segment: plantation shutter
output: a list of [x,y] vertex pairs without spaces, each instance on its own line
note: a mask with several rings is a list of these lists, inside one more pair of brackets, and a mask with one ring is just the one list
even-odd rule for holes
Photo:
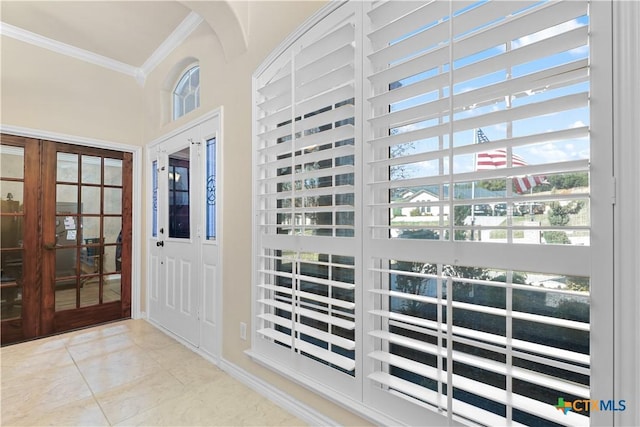
[[257,120],[255,153],[256,271],[257,308],[255,320],[258,324],[254,347],[274,362],[326,380],[334,376],[341,381],[353,382],[356,370],[355,353],[355,336],[357,325],[355,307],[357,249],[355,215],[357,200],[355,162],[356,139],[355,124],[356,117],[355,4],[341,6],[320,23],[305,33],[256,77],[254,114]]
[[[366,121],[370,126],[365,132],[365,207],[372,215],[364,235],[364,255],[367,283],[366,312],[374,320],[366,325],[366,374],[374,386],[367,398],[370,406],[387,405],[399,419],[418,425],[426,406],[459,421],[489,425],[555,423],[563,425],[588,425],[589,417],[583,413],[558,411],[553,405],[560,396],[567,401],[590,398],[589,314],[591,274],[590,165],[596,164],[589,132],[589,19],[587,2],[467,1],[403,2],[389,1],[372,4],[365,16]],[[490,165],[478,163],[479,157],[495,159]]]

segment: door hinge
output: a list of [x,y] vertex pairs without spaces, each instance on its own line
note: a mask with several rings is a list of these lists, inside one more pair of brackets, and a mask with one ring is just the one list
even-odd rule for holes
[[615,176],[611,178],[611,204],[614,205],[616,204],[617,200],[617,183],[616,178]]

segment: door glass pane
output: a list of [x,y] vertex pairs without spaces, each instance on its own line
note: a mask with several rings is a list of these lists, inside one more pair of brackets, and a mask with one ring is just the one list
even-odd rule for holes
[[190,211],[189,176],[190,165],[189,162],[189,149],[188,147],[178,152],[174,153],[169,156],[169,164],[168,201],[169,207],[168,211],[169,223],[169,237],[182,238],[190,238]]
[[206,192],[206,238],[213,241],[216,237],[216,158],[216,139],[213,138],[207,141],[206,150]]
[[111,274],[109,275],[105,275],[103,281],[103,303],[114,301],[119,301],[121,298],[121,274]]
[[[23,254],[23,250],[17,250],[13,251],[6,251],[1,254],[1,293],[0,297],[1,301],[1,307],[0,311],[2,320],[21,317],[22,305],[23,270],[22,266]],[[6,248],[5,234],[3,231],[2,235],[2,249]],[[3,230],[5,221],[3,221]],[[5,220],[6,217],[1,219]]]
[[[23,246],[24,218],[23,193],[25,183],[17,181],[0,180],[0,248],[4,251],[0,253],[0,320],[22,318],[23,272],[23,261],[24,257]],[[17,180],[24,180],[24,148],[0,145],[0,175],[5,178]]]
[[86,239],[99,238],[100,236],[100,217],[96,216],[97,217],[89,216],[82,216],[81,221],[82,239]]
[[[64,248],[62,249],[56,249],[56,277],[58,278],[76,276],[76,258],[77,248]],[[73,282],[75,282],[75,278],[72,278]]]
[[99,304],[100,282],[100,276],[95,276],[90,278],[85,279],[81,279],[80,296],[80,307],[84,307]]
[[122,160],[116,159],[105,158],[104,160],[105,166],[104,170],[105,180],[105,185],[120,186],[122,185]]
[[87,245],[80,248],[80,269],[82,275],[89,275],[101,273],[102,251],[102,246],[99,245],[99,239],[84,239]]
[[56,209],[58,213],[78,213],[77,201],[78,195],[78,185],[69,185],[57,184],[56,189]]
[[122,214],[122,189],[118,188],[104,188],[104,214]]
[[100,187],[92,187],[82,186],[81,203],[82,209],[82,213],[95,214],[100,214]]
[[78,155],[76,154],[65,153],[59,152],[57,155],[57,181],[72,182],[78,182]]
[[[24,179],[24,149],[21,147],[16,147],[5,145],[0,145],[0,173],[3,178],[11,178]],[[3,191],[1,194],[5,194]]]
[[99,157],[82,155],[82,183],[89,184],[101,184],[101,158]]
[[152,236],[157,238],[158,222],[158,206],[157,202],[158,190],[158,178],[157,161],[152,161],[152,180],[153,184],[152,197]]
[[59,311],[71,309],[75,309],[77,305],[77,301],[76,278],[55,281],[55,311]]
[[56,238],[55,242],[57,247],[72,246],[76,245],[80,237],[77,233],[82,233],[78,226],[78,217],[68,215],[66,216],[56,216]]
[[121,252],[118,248],[121,246],[112,245],[121,242],[122,217],[106,217],[104,220],[104,241],[106,245],[104,248],[103,272],[114,272],[120,270],[119,265],[121,261],[116,258],[121,258]]
[[2,212],[9,213],[23,212],[23,182],[0,180],[0,200],[2,200]]

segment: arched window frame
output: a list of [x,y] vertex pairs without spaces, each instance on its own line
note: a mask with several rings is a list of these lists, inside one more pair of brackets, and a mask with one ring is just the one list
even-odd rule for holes
[[191,64],[181,76],[176,84],[172,93],[173,111],[173,120],[176,120],[194,110],[200,106],[200,68],[198,64]]

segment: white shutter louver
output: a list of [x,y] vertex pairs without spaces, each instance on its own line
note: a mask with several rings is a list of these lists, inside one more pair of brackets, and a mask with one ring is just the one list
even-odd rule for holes
[[355,374],[355,243],[355,105],[356,93],[355,70],[355,49],[356,27],[353,7],[345,5],[324,22],[306,33],[264,71],[258,79],[255,103],[257,123],[256,184],[257,231],[259,244],[257,283],[258,300],[257,327],[259,343],[278,360],[283,348],[290,350],[291,363],[298,364],[301,358],[313,360],[352,379]]
[[[588,20],[586,2],[386,2],[374,5],[368,13],[368,103],[370,129],[366,203],[373,213],[365,244],[365,255],[373,285],[367,289],[374,302],[368,309],[375,326],[365,332],[374,341],[367,354],[374,367],[367,375],[379,388],[371,397],[374,405],[393,397],[441,411],[456,420],[487,425],[556,423],[562,425],[588,425],[588,415],[558,411],[551,403],[559,399],[589,399],[589,274],[589,115]],[[581,182],[557,188],[572,179]]]

